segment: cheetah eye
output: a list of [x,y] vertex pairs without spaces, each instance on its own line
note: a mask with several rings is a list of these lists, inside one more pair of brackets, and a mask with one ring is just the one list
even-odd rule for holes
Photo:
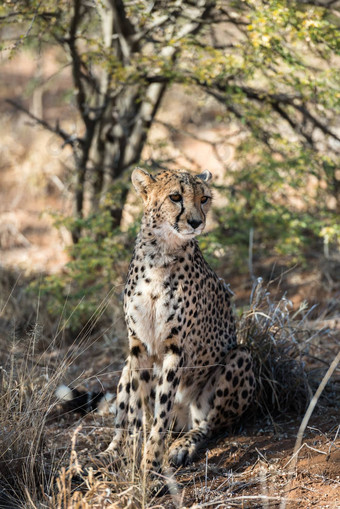
[[204,196],[202,197],[201,198],[201,204],[204,204],[208,202],[209,198],[208,196]]
[[170,200],[176,203],[181,202],[182,200],[182,196],[180,194],[176,193],[177,194],[173,194],[169,196]]

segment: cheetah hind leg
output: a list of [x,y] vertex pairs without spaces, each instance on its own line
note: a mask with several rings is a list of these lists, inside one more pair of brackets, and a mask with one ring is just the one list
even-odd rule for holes
[[193,428],[174,442],[170,448],[169,455],[169,462],[177,467],[186,465],[192,462],[205,441],[218,431],[228,426],[240,417],[252,401],[255,385],[250,354],[243,347],[238,347],[227,354],[225,365],[215,369],[198,399],[190,405],[191,417]]

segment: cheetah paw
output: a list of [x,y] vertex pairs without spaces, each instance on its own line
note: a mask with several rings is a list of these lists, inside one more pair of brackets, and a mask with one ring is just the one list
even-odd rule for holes
[[125,462],[125,458],[121,455],[119,455],[117,450],[113,449],[106,450],[101,452],[95,456],[94,461],[97,467],[109,469],[117,470],[120,465]]
[[196,453],[196,449],[193,445],[187,444],[183,445],[179,444],[171,448],[169,455],[169,463],[175,467],[186,466],[190,464],[194,460]]

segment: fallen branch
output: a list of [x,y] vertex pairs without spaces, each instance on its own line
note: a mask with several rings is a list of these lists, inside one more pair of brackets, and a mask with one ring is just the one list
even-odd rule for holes
[[[332,375],[340,361],[340,350],[337,355],[332,362],[329,368],[323,378],[308,407],[299,429],[292,457],[293,461],[292,469],[289,475],[288,483],[287,488],[287,493],[289,491],[294,473],[297,463],[298,457],[298,453],[302,447],[302,441],[305,430],[308,424],[309,420],[322,393],[325,387]],[[280,506],[280,509],[286,509],[286,499],[284,499]]]

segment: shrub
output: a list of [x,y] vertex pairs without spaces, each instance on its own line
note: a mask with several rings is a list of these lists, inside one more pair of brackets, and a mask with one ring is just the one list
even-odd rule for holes
[[[136,224],[131,225],[127,232],[123,233],[118,228],[112,229],[112,220],[109,209],[105,209],[99,214],[77,221],[81,221],[84,234],[76,244],[72,244],[67,248],[70,259],[61,274],[46,275],[42,280],[31,285],[31,290],[38,291],[46,301],[48,312],[59,321],[59,327],[69,329],[73,332],[78,332],[83,326],[91,327],[102,317],[108,317],[108,309],[112,314],[112,307],[122,293],[127,265],[132,253],[133,240],[136,234]],[[70,228],[71,218],[58,218],[55,226],[65,225]]]

